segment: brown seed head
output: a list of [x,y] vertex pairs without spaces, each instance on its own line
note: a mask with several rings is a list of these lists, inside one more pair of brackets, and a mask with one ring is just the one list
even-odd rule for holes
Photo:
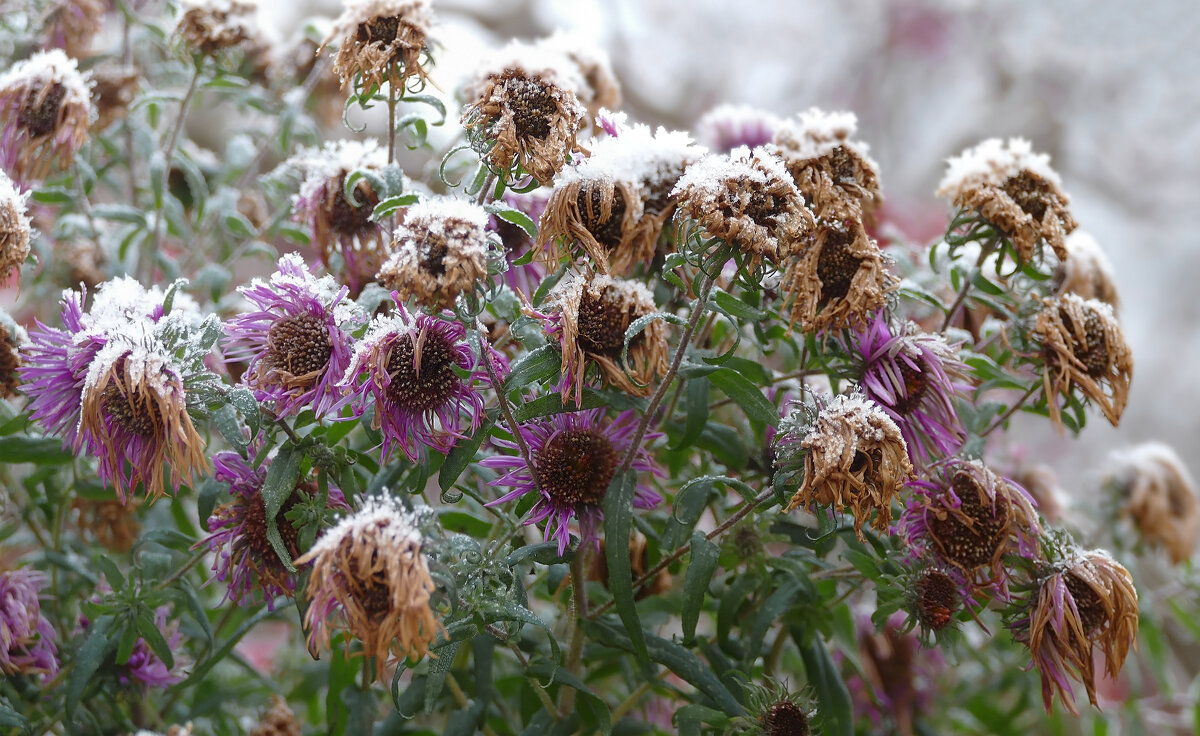
[[1084,299],[1095,299],[1109,304],[1116,315],[1121,305],[1112,265],[1103,250],[1091,235],[1082,229],[1075,229],[1065,240],[1067,259],[1059,263],[1054,275],[1055,295],[1060,296],[1066,293],[1073,293]]
[[402,298],[414,297],[419,303],[435,311],[452,306],[458,295],[472,292],[487,278],[487,257],[489,245],[487,228],[488,215],[483,209],[467,201],[449,198],[433,198],[410,207],[393,237],[391,255],[378,272],[378,279],[387,289],[398,291]]
[[604,161],[593,158],[586,159],[580,166],[565,170],[556,180],[554,190],[542,215],[536,243],[551,263],[558,263],[574,243],[580,245],[593,265],[602,273],[627,274],[637,263],[648,266],[653,254],[654,242],[636,238],[636,227],[642,215],[642,196],[637,184],[629,179],[618,178],[605,168]]
[[798,115],[798,120],[783,122],[776,132],[773,141],[797,186],[819,219],[830,221],[860,219],[870,222],[873,214],[882,201],[877,164],[868,156],[868,145],[851,139],[857,128],[856,116],[850,112],[826,113],[816,107]]
[[104,130],[114,121],[124,119],[138,91],[140,84],[140,71],[135,67],[106,63],[92,70],[92,78],[95,84],[92,90],[92,101],[99,115],[94,125],[96,130]]
[[284,698],[278,695],[273,695],[270,708],[265,711],[256,726],[250,730],[249,736],[302,736],[301,726]]
[[791,304],[790,318],[793,324],[798,321],[805,333],[858,327],[865,324],[872,314],[884,306],[888,292],[895,288],[896,280],[887,270],[883,253],[868,235],[861,220],[852,220],[838,225],[818,228],[814,242],[789,260],[780,287]]
[[435,331],[422,330],[418,335],[409,333],[398,336],[391,344],[387,359],[387,371],[390,381],[387,388],[390,398],[399,406],[414,411],[429,411],[444,405],[459,392],[463,380],[453,371],[456,364],[454,346],[442,335]]
[[5,174],[0,171],[0,281],[6,280],[14,270],[18,270],[28,257],[30,250],[31,224],[26,212],[26,197],[18,192]]
[[130,551],[138,539],[142,528],[132,508],[116,500],[96,501],[77,497],[71,505],[78,515],[78,528],[90,534],[100,546],[108,550],[122,554]]
[[185,11],[176,28],[176,32],[192,52],[212,57],[219,51],[237,46],[257,36],[253,23],[257,9],[255,5],[237,0],[188,0]]
[[807,736],[811,733],[807,714],[795,703],[790,700],[782,700],[770,705],[761,718],[763,729],[768,736]]
[[1179,564],[1191,558],[1195,550],[1200,529],[1200,506],[1194,481],[1186,466],[1172,447],[1158,442],[1148,442],[1114,455],[1108,475],[1121,497],[1122,511],[1132,519],[1143,540],[1150,545],[1163,547],[1174,564]]
[[363,90],[389,83],[398,90],[415,78],[419,87],[427,81],[427,71],[421,63],[430,46],[428,34],[432,24],[432,12],[429,0],[351,0],[343,13],[337,20],[321,48],[333,44],[339,46],[333,69],[340,76],[344,89],[360,74]]
[[43,31],[48,47],[62,48],[72,58],[87,58],[94,37],[101,27],[108,4],[102,0],[58,0],[50,9],[44,20]]
[[88,77],[79,73],[76,61],[66,56],[60,49],[36,53],[30,58],[16,64],[0,77],[0,114],[10,163],[6,163],[8,176],[23,188],[46,177],[54,167],[66,168],[72,160],[74,153],[86,139],[93,111]]
[[917,618],[923,628],[934,631],[941,631],[953,621],[953,616],[963,605],[955,581],[945,571],[934,568],[929,568],[922,572],[916,583],[915,596]]

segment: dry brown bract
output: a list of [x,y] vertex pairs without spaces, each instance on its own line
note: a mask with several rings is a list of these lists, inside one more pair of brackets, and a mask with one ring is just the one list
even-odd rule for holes
[[427,79],[427,73],[421,62],[429,47],[428,33],[433,21],[429,0],[352,0],[334,25],[321,50],[333,42],[339,45],[333,69],[341,78],[344,89],[360,74],[363,90],[388,83],[400,92],[409,79],[416,78],[420,87]]
[[883,253],[869,236],[860,220],[852,220],[840,227],[828,226],[819,229],[813,242],[788,262],[780,288],[791,303],[790,319],[793,324],[798,321],[805,333],[863,326],[872,314],[884,306],[888,292],[894,288],[896,280],[887,270]]
[[741,250],[748,258],[747,268],[752,269],[764,261],[778,266],[784,259],[800,250],[804,238],[813,228],[814,220],[780,158],[765,148],[749,149],[741,146],[727,155],[709,155],[689,166],[671,194],[678,197],[678,209],[704,227],[711,236],[719,238]]
[[424,201],[409,208],[402,223],[394,233],[392,254],[379,271],[378,278],[388,289],[398,291],[403,298],[412,297],[435,312],[452,305],[459,294],[472,292],[487,276],[488,212],[469,202],[455,198],[443,197]]
[[31,225],[26,210],[26,196],[18,192],[4,172],[0,170],[0,281],[6,280],[14,270],[18,270],[27,258],[30,252]]
[[[641,192],[635,182],[620,178],[593,157],[586,160],[579,166],[565,171],[558,179],[540,221],[537,239],[538,250],[555,266],[567,253],[570,243],[578,243],[600,272],[625,275],[638,263],[648,265],[653,255],[654,241],[637,238],[637,226],[643,211]],[[545,248],[557,242],[557,247]]]
[[1045,359],[1044,378],[1045,393],[1052,421],[1061,428],[1062,424],[1057,395],[1068,396],[1076,386],[1086,397],[1099,406],[1110,423],[1117,427],[1127,402],[1133,367],[1133,358],[1122,331],[1109,305],[1097,300],[1085,300],[1074,294],[1066,294],[1056,299],[1044,301],[1046,306],[1038,313],[1033,336],[1042,345]]
[[773,142],[786,162],[788,170],[797,186],[820,219],[829,220],[862,219],[868,222],[882,201],[877,164],[868,156],[868,145],[851,139],[857,128],[856,116],[850,112],[827,113],[815,107],[798,115],[798,121],[785,121],[774,134]]
[[191,0],[185,4],[186,9],[175,31],[193,52],[207,56],[211,56],[224,49],[231,48],[257,36],[251,22],[257,9],[254,4],[232,0]]
[[1073,293],[1085,299],[1097,299],[1112,306],[1114,313],[1119,312],[1120,302],[1113,267],[1103,250],[1091,235],[1082,229],[1077,229],[1066,238],[1067,259],[1059,264],[1054,275],[1055,294]]
[[1118,454],[1114,459],[1114,466],[1109,474],[1123,500],[1122,512],[1132,518],[1143,540],[1152,546],[1163,546],[1174,564],[1179,564],[1191,558],[1195,550],[1200,529],[1200,506],[1195,485],[1189,472],[1175,451],[1169,446],[1156,442],[1148,442]]
[[810,512],[814,505],[831,507],[839,514],[850,508],[854,515],[855,532],[860,540],[864,539],[862,529],[872,511],[877,512],[871,526],[881,532],[888,528],[892,520],[891,504],[897,493],[914,474],[900,429],[876,404],[858,395],[840,395],[821,410],[812,428],[800,444],[805,449],[803,482],[790,501],[787,512],[801,505]]

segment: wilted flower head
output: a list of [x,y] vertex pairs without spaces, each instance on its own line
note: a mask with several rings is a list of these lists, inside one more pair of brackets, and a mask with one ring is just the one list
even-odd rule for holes
[[882,311],[874,316],[863,331],[854,333],[849,350],[860,354],[862,363],[860,385],[866,396],[878,404],[900,427],[914,465],[923,466],[939,458],[955,454],[965,439],[965,432],[954,408],[954,399],[965,396],[970,387],[966,365],[958,358],[958,352],[939,334],[922,333],[915,324],[908,322],[898,329],[893,328]]
[[514,41],[489,60],[462,90],[466,103],[463,109],[462,122],[476,151],[500,172],[509,172],[516,163],[542,185],[548,185],[565,164],[568,156],[581,150],[575,137],[585,123],[586,110],[577,95],[585,83],[576,64],[561,54],[551,50]]
[[415,298],[418,303],[433,310],[452,307],[458,295],[472,292],[487,278],[487,263],[490,244],[487,228],[489,214],[480,207],[466,200],[452,197],[432,197],[408,208],[401,223],[394,231],[391,254],[378,273],[378,280],[388,289],[397,291],[403,299]]
[[0,171],[0,281],[6,280],[14,270],[18,270],[26,260],[30,252],[31,225],[27,213],[27,194],[20,193],[4,171]]
[[137,67],[105,63],[91,70],[92,80],[94,84],[92,91],[92,101],[97,111],[98,116],[94,125],[96,130],[104,130],[113,122],[126,117],[129,105],[133,102],[139,87],[141,72]]
[[7,677],[21,675],[44,675],[53,676],[59,672],[54,630],[40,610],[39,591],[46,581],[45,575],[39,571],[21,568],[0,572],[0,671]]
[[1037,555],[1037,537],[1040,527],[1034,502],[1022,488],[993,472],[978,461],[954,459],[944,461],[935,467],[930,480],[918,480],[911,483],[913,491],[902,519],[905,537],[915,554],[930,553],[938,562],[961,571],[970,583],[992,587],[1000,595],[1006,595],[1007,575],[1003,560],[1004,554],[1012,552],[1030,558]]
[[102,0],[56,0],[45,17],[43,31],[46,47],[62,49],[73,58],[81,58],[87,55],[93,38],[100,29],[108,5]]
[[550,296],[546,331],[559,341],[562,350],[563,400],[567,401],[574,394],[577,404],[581,401],[584,378],[590,362],[600,369],[603,381],[635,395],[649,395],[652,377],[666,374],[668,350],[665,325],[660,321],[652,321],[630,341],[626,360],[622,360],[627,329],[635,320],[657,311],[652,296],[644,284],[591,273],[575,273],[564,279]]
[[253,390],[257,400],[273,402],[276,416],[291,416],[309,408],[320,418],[330,412],[341,397],[337,386],[350,362],[351,339],[348,333],[362,318],[354,305],[346,299],[347,287],[339,287],[330,276],[316,278],[299,255],[294,253],[279,258],[275,272],[266,283],[258,278],[238,290],[253,306],[253,310],[236,315],[225,324],[227,361],[242,361],[248,364],[240,380]]
[[1062,491],[1057,474],[1048,465],[1039,463],[1031,467],[1025,468],[1006,474],[1027,491],[1033,500],[1040,515],[1050,524],[1055,524],[1062,515]]
[[[913,471],[902,435],[895,422],[874,403],[860,395],[839,395],[820,409],[815,421],[803,437],[786,431],[775,440],[783,446],[782,457],[796,454],[796,443],[804,452],[804,470],[802,482],[790,501],[787,512],[801,505],[810,512],[816,506],[830,507],[836,512],[853,511],[856,535],[863,540],[862,529],[874,510],[873,528],[883,531],[891,524],[891,505],[898,492],[912,476]],[[792,412],[804,412],[804,407],[798,406]]]
[[1112,426],[1118,425],[1128,399],[1133,367],[1132,354],[1110,305],[1094,299],[1087,300],[1068,292],[1057,299],[1045,300],[1043,309],[1038,313],[1033,333],[1034,339],[1041,345],[1045,361],[1043,376],[1045,394],[1052,421],[1062,427],[1058,395],[1069,396],[1076,387],[1086,398],[1098,405]]
[[949,160],[947,172],[936,193],[960,208],[973,211],[993,225],[999,233],[1012,242],[1021,263],[1029,263],[1035,258],[1040,241],[1049,244],[1061,261],[1066,259],[1065,237],[1078,225],[1068,210],[1068,197],[1061,189],[1060,176],[1049,166],[1049,155],[1032,153],[1029,141],[1019,138],[1009,139],[1007,146],[999,139],[989,139]]
[[1113,680],[1118,676],[1129,649],[1136,641],[1139,607],[1133,581],[1127,570],[1102,550],[1074,552],[1052,566],[1038,582],[1021,616],[1010,625],[1015,638],[1028,645],[1033,661],[1041,676],[1044,707],[1050,713],[1055,692],[1069,712],[1076,715],[1071,678],[1083,684],[1093,705],[1097,705],[1093,651],[1097,648],[1104,654],[1106,672]]
[[352,297],[356,297],[364,285],[374,279],[382,264],[386,249],[384,232],[380,224],[370,219],[380,198],[366,179],[360,179],[352,189],[354,202],[346,196],[346,177],[354,171],[360,169],[381,173],[386,164],[386,154],[374,139],[364,141],[344,140],[327,143],[320,151],[305,150],[290,163],[305,174],[295,205],[297,215],[309,223],[312,235],[312,243],[320,252],[322,261],[331,272],[342,275]]
[[185,0],[183,7],[184,12],[175,30],[192,52],[210,57],[223,49],[232,48],[258,36],[253,23],[257,9],[255,4],[238,0]]
[[22,348],[29,344],[29,337],[23,327],[17,323],[0,307],[0,399],[13,398],[16,394],[20,383],[20,379],[18,370],[22,362],[20,352]]
[[1115,492],[1122,513],[1131,517],[1142,539],[1152,546],[1163,546],[1174,564],[1179,564],[1191,558],[1195,550],[1200,528],[1200,506],[1194,481],[1186,466],[1172,447],[1159,442],[1147,442],[1112,455],[1106,474],[1106,481]]
[[108,550],[120,553],[126,553],[130,551],[139,538],[142,528],[134,509],[118,500],[95,500],[81,497],[74,500],[71,506],[78,516],[78,526],[81,531],[86,532],[102,547]]
[[810,232],[814,223],[813,218],[780,158],[765,147],[753,149],[740,147],[725,155],[710,154],[689,166],[672,191],[672,196],[678,197],[678,209],[704,227],[710,235],[717,237],[736,247],[747,256],[751,268],[764,260],[776,264],[800,250],[804,236]]
[[604,151],[598,148],[592,155],[575,166],[566,167],[556,178],[553,191],[542,216],[537,235],[537,247],[542,248],[561,241],[563,248],[556,247],[547,252],[553,264],[569,253],[571,245],[578,244],[589,259],[591,264],[602,273],[626,274],[637,264],[649,265],[655,243],[637,239],[636,227],[643,214],[643,201],[637,179],[617,161],[603,155]]
[[699,141],[718,153],[726,153],[743,146],[753,149],[771,142],[783,123],[781,119],[772,113],[746,105],[722,104],[710,110],[700,117],[696,124],[696,134]]
[[431,609],[430,598],[435,589],[423,548],[424,540],[411,513],[404,510],[396,499],[387,495],[366,497],[361,508],[327,531],[306,554],[296,560],[296,565],[312,565],[306,595],[310,602],[305,615],[305,625],[310,631],[309,650],[329,649],[332,634],[340,629],[349,635],[361,640],[365,657],[375,657],[378,677],[383,680],[389,655],[416,660],[426,655],[443,628]]
[[1115,314],[1121,305],[1113,267],[1104,251],[1089,232],[1077,228],[1065,240],[1066,260],[1059,263],[1054,275],[1055,293],[1060,296],[1067,293],[1073,293],[1084,299],[1096,299],[1111,305]]
[[[511,491],[486,505],[492,506],[507,502],[529,493],[537,494],[537,500],[524,521],[527,525],[545,522],[544,538],[556,538],[560,557],[568,546],[572,518],[578,521],[581,544],[598,543],[603,500],[620,464],[630,447],[640,417],[630,409],[608,422],[604,408],[559,414],[522,425],[518,429],[532,453],[532,469],[521,456],[499,455],[481,460],[480,466],[505,471],[492,485],[513,487]],[[661,436],[658,432],[648,432],[636,452],[631,469],[642,477],[662,475],[646,447],[647,443]],[[663,498],[645,482],[638,482],[632,506],[641,509],[655,508]],[[518,449],[516,442],[494,439],[495,445],[510,450]]]
[[814,107],[800,114],[797,119],[784,121],[777,129],[773,141],[797,186],[818,217],[827,220],[862,219],[869,222],[873,212],[882,202],[877,164],[869,157],[867,144],[851,139],[857,128],[857,117],[849,112],[828,113]]
[[917,621],[923,633],[941,631],[952,623],[954,614],[963,607],[963,603],[961,575],[955,575],[953,571],[928,566],[918,576],[913,587],[913,608],[916,614]]
[[272,695],[270,708],[265,711],[254,728],[250,729],[249,736],[302,736],[301,725],[283,697],[278,695]]
[[92,111],[88,79],[78,71],[76,61],[57,49],[34,54],[28,59],[16,63],[0,77],[0,118],[4,121],[0,130],[0,165],[20,190],[25,190],[48,175],[54,162],[62,169],[70,164],[74,154],[86,139]]
[[791,305],[790,318],[793,323],[799,322],[803,331],[812,332],[865,327],[871,315],[884,306],[887,294],[894,287],[896,280],[887,270],[885,257],[874,240],[869,237],[861,220],[856,219],[818,229],[814,241],[789,260],[780,288]]
[[380,87],[386,82],[400,92],[411,78],[416,78],[422,87],[428,75],[421,59],[428,54],[430,44],[428,34],[433,21],[430,0],[349,0],[343,13],[335,22],[322,47],[335,44],[338,48],[333,67],[346,87],[360,74],[362,88]]
[[[391,315],[375,317],[362,341],[358,343],[341,385],[343,391],[352,393],[355,413],[362,414],[371,401],[375,412],[373,427],[383,431],[383,452],[386,457],[397,445],[411,461],[416,461],[425,446],[446,454],[461,437],[464,421],[471,433],[478,429],[484,417],[484,400],[475,387],[476,380],[487,381],[487,375],[474,352],[464,339],[465,329],[461,323],[442,320],[424,313],[410,314],[394,293],[398,310]],[[457,368],[469,373],[465,378],[458,376]]]

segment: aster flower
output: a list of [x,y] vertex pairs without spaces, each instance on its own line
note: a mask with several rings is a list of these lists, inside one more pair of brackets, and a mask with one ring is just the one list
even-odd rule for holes
[[0,119],[5,120],[0,129],[0,166],[20,189],[25,190],[48,175],[56,162],[61,169],[69,165],[75,153],[86,139],[92,108],[87,77],[79,72],[75,61],[58,49],[36,53],[28,59],[16,63],[0,77]]
[[1112,454],[1105,475],[1105,484],[1116,494],[1121,514],[1131,518],[1140,536],[1147,544],[1164,548],[1173,564],[1177,565],[1192,558],[1200,532],[1200,506],[1194,481],[1183,461],[1172,447],[1158,442],[1149,442]]
[[989,139],[949,160],[947,172],[936,193],[961,209],[976,213],[1013,244],[1019,263],[1033,262],[1041,242],[1049,244],[1060,260],[1066,260],[1065,237],[1078,225],[1068,210],[1068,197],[1061,189],[1060,176],[1049,166],[1049,155],[1032,153],[1029,141],[1013,137],[1006,146],[998,139]]
[[0,171],[0,281],[6,280],[14,270],[18,271],[30,253],[31,224],[27,214],[27,203],[28,195],[19,192],[4,171]]
[[863,331],[855,332],[847,348],[861,356],[860,385],[865,395],[879,405],[900,427],[914,464],[921,467],[939,458],[954,455],[965,440],[965,433],[954,407],[954,399],[965,396],[970,387],[966,365],[958,358],[957,351],[940,335],[921,332],[915,324],[908,322],[900,330],[894,330],[882,312],[872,318]]
[[[213,458],[216,481],[228,484],[231,499],[214,509],[206,524],[209,536],[197,543],[197,547],[207,546],[215,555],[213,569],[216,579],[228,585],[224,599],[236,605],[244,605],[262,600],[271,611],[278,596],[294,597],[296,577],[286,566],[269,540],[265,501],[262,490],[270,464],[269,459],[253,469],[237,452],[219,452]],[[306,481],[298,483],[281,507],[276,517],[276,526],[292,560],[300,555],[300,530],[286,515],[307,499],[318,496],[316,483]],[[348,510],[343,494],[337,487],[329,487],[326,508]]]
[[480,207],[466,200],[452,197],[435,197],[410,206],[393,235],[391,254],[378,273],[378,279],[386,288],[397,291],[402,298],[415,298],[418,303],[433,310],[452,307],[458,295],[471,293],[486,280],[488,255],[491,244],[487,230],[489,214]]
[[[373,427],[383,431],[383,453],[387,457],[397,445],[408,459],[415,462],[424,446],[446,454],[461,437],[464,423],[470,432],[478,430],[484,415],[484,400],[475,387],[476,380],[487,381],[487,373],[478,363],[478,357],[464,340],[465,329],[461,323],[442,320],[423,313],[410,314],[395,294],[397,313],[373,319],[365,337],[358,344],[341,384],[343,391],[352,393],[355,414],[364,413],[369,399],[373,401],[375,412]],[[456,368],[468,373],[467,377],[459,377]]]
[[547,249],[546,254],[553,265],[562,259],[571,244],[577,243],[600,273],[627,274],[635,264],[649,265],[655,243],[635,240],[635,229],[642,215],[642,197],[636,181],[598,151],[578,165],[565,168],[558,176],[538,228],[537,247],[543,248],[560,241],[565,247]]
[[412,660],[425,656],[443,628],[431,608],[430,598],[435,589],[423,548],[424,540],[411,513],[403,510],[398,500],[388,495],[366,497],[361,508],[327,531],[306,554],[296,560],[296,565],[312,565],[306,596],[310,602],[303,620],[310,631],[309,650],[329,649],[332,634],[339,629],[348,634],[362,641],[364,656],[375,658],[378,678],[383,679],[389,654]]
[[772,113],[746,105],[722,104],[704,113],[696,123],[696,134],[699,141],[718,153],[728,153],[734,149],[745,146],[752,149],[772,142],[783,121]]
[[655,320],[630,341],[626,360],[622,362],[626,331],[633,321],[657,311],[652,296],[643,283],[582,272],[566,277],[550,296],[546,326],[547,333],[559,342],[562,352],[563,400],[568,401],[573,394],[577,404],[582,400],[583,381],[589,362],[598,366],[604,381],[634,395],[649,395],[651,378],[666,374],[668,348],[664,323]]
[[733,722],[737,728],[736,733],[740,736],[808,736],[812,733],[810,721],[815,717],[816,711],[809,698],[799,693],[789,691],[786,684],[767,679],[763,684],[748,681],[745,686],[745,698],[747,715],[736,718]]
[[1014,553],[1030,559],[1037,555],[1037,537],[1040,527],[1034,502],[1025,490],[974,460],[949,459],[936,465],[930,480],[916,480],[909,483],[913,491],[901,521],[905,537],[915,554],[928,554],[940,564],[959,570],[971,585],[989,587],[1002,597],[1007,595],[1007,573],[1003,559],[1006,553]]
[[175,31],[191,51],[206,56],[213,56],[219,51],[237,46],[257,36],[253,23],[257,8],[254,4],[237,0],[185,0],[183,13]]
[[1078,715],[1073,700],[1072,678],[1084,685],[1092,705],[1097,706],[1094,651],[1098,649],[1103,653],[1108,677],[1117,678],[1130,647],[1136,642],[1139,606],[1132,579],[1127,570],[1102,550],[1075,551],[1050,566],[1040,578],[1023,611],[1010,625],[1015,638],[1028,645],[1033,661],[1040,673],[1044,706],[1051,713],[1055,693],[1072,715]]
[[849,112],[828,113],[814,107],[799,115],[797,119],[783,122],[775,132],[773,142],[783,158],[794,181],[819,218],[827,220],[862,219],[870,222],[873,212],[883,203],[877,164],[869,157],[867,144],[852,139],[857,127],[856,115]]
[[1042,347],[1045,363],[1043,378],[1045,394],[1052,422],[1062,427],[1058,395],[1070,396],[1077,387],[1084,396],[1099,406],[1108,421],[1114,426],[1118,425],[1127,401],[1133,369],[1133,356],[1109,304],[1096,300],[1085,300],[1074,294],[1068,293],[1056,299],[1044,301],[1044,308],[1038,313],[1033,333],[1034,338]]
[[338,287],[331,277],[316,278],[298,254],[293,253],[278,259],[277,270],[267,283],[259,279],[238,290],[256,309],[236,315],[225,324],[227,362],[247,362],[240,381],[252,389],[257,400],[273,402],[276,415],[289,416],[310,408],[319,419],[329,413],[342,397],[337,386],[351,360],[351,339],[345,328],[352,328],[363,319],[354,304],[346,299],[348,287]]
[[1088,232],[1078,228],[1065,238],[1066,260],[1058,263],[1053,280],[1055,294],[1059,296],[1071,292],[1085,299],[1096,299],[1110,305],[1115,313],[1119,310],[1120,302],[1113,266],[1102,248]]
[[137,684],[142,687],[163,689],[183,681],[186,677],[190,662],[182,656],[180,646],[182,639],[177,618],[168,619],[170,612],[169,606],[161,606],[156,609],[154,622],[173,655],[173,663],[171,668],[155,654],[144,638],[139,637],[134,643],[129,659],[119,667],[117,675],[118,680],[122,685]]
[[93,68],[91,73],[94,84],[92,91],[92,102],[99,116],[93,126],[97,130],[104,130],[114,121],[126,118],[129,107],[135,99],[140,83],[141,72],[137,67],[106,63]]
[[328,143],[319,151],[303,151],[289,163],[306,174],[294,206],[297,216],[308,222],[311,229],[313,246],[319,250],[323,264],[333,273],[340,274],[350,289],[350,296],[356,297],[364,285],[372,281],[382,264],[386,249],[384,232],[380,224],[370,219],[379,200],[378,195],[366,179],[359,179],[353,190],[355,202],[351,202],[345,195],[345,184],[348,174],[360,169],[381,173],[386,164],[386,152],[373,140],[361,141],[344,140]]
[[[781,434],[776,441],[785,462],[803,450],[803,480],[785,510],[790,511],[800,506],[811,512],[815,505],[830,507],[839,514],[849,509],[854,513],[855,534],[863,541],[862,529],[873,511],[877,512],[871,526],[883,532],[891,523],[891,503],[913,472],[903,437],[895,422],[874,403],[860,395],[839,395],[820,409],[815,421],[803,436],[790,431]],[[793,415],[792,426],[801,427],[801,421]],[[802,405],[793,409],[793,414],[805,411]]]
[[582,150],[576,139],[586,120],[586,110],[578,97],[585,84],[577,65],[560,53],[514,41],[489,60],[464,88],[462,123],[475,150],[496,170],[509,173],[516,164],[542,185],[549,184],[573,153]]
[[124,554],[130,551],[139,538],[142,527],[135,514],[134,509],[118,500],[95,500],[84,498],[75,498],[70,505],[77,515],[77,525],[80,530],[88,533],[102,547],[111,551]]
[[86,56],[95,35],[100,29],[108,5],[101,0],[57,0],[45,16],[43,31],[46,47],[62,49],[73,58],[81,58]]
[[790,321],[799,322],[806,333],[866,326],[872,314],[884,306],[888,292],[894,288],[896,280],[887,270],[885,258],[875,241],[869,237],[861,219],[819,228],[813,242],[789,260],[780,287],[791,307]]
[[736,247],[749,259],[748,269],[764,261],[777,265],[802,247],[804,237],[812,228],[813,220],[781,159],[766,148],[750,149],[741,146],[726,155],[709,155],[690,165],[670,193],[676,197],[679,210],[698,223],[710,234]]
[[402,90],[410,79],[417,79],[417,86],[423,86],[427,79],[427,72],[422,63],[423,57],[428,58],[430,43],[428,35],[433,20],[430,0],[350,0],[330,31],[321,48],[334,44],[339,48],[332,68],[341,78],[345,88],[358,76],[363,90],[384,86],[385,81],[398,91]]
[[[481,466],[504,472],[491,485],[512,487],[512,490],[487,504],[493,506],[511,501],[528,493],[536,494],[537,499],[524,521],[527,526],[545,522],[544,539],[557,539],[559,556],[563,555],[569,543],[571,521],[577,520],[581,544],[599,544],[598,528],[603,517],[602,503],[620,462],[628,451],[640,418],[634,410],[624,411],[610,421],[606,419],[604,408],[559,414],[522,425],[518,429],[532,453],[532,469],[521,456],[499,455],[481,460]],[[636,453],[631,468],[642,477],[663,475],[645,445],[662,434],[648,431]],[[662,502],[661,496],[646,483],[638,482],[633,502],[634,509],[650,509]],[[519,445],[509,440],[493,439],[496,446],[515,451]]]
[[39,571],[21,568],[0,572],[0,670],[6,677],[22,675],[56,675],[59,667],[55,642],[55,632],[41,612],[39,593],[46,581],[46,576]]
[[23,327],[14,321],[8,313],[0,307],[0,399],[15,398],[20,383],[19,368],[22,362],[20,350],[29,344],[29,338]]

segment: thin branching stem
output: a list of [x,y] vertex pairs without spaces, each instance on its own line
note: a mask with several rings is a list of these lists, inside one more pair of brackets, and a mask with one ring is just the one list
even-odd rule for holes
[[186,121],[188,108],[198,86],[203,67],[202,61],[197,60],[186,92],[180,104],[179,114],[163,151],[163,164],[165,168],[155,194],[156,213],[153,237],[147,241],[143,241],[149,248],[144,247],[137,267],[143,278],[150,278],[153,273],[152,257],[162,251],[164,209],[167,181],[169,177],[170,164],[181,132]]

